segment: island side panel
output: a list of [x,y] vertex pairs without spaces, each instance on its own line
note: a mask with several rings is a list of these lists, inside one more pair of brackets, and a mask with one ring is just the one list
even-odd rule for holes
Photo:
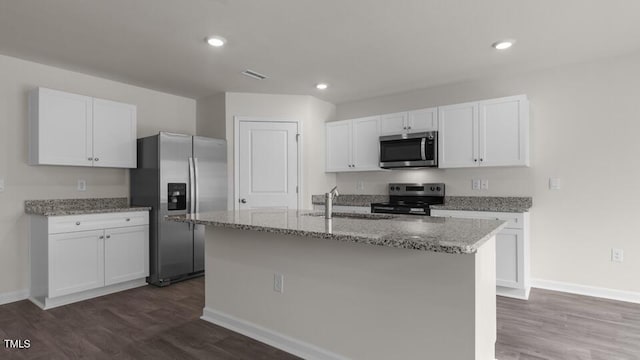
[[[426,358],[441,359],[474,359],[477,350],[476,327],[476,254],[450,254],[411,250],[271,233],[223,228],[208,226],[206,230],[206,298],[203,318],[216,322],[216,318],[230,317],[260,329],[264,329],[349,358],[360,359]],[[284,274],[284,293],[274,292],[274,273]]]
[[494,236],[479,248],[476,254],[475,272],[476,278],[476,320],[475,324],[476,328],[476,359],[495,359],[495,345],[497,338],[496,289],[496,242]]

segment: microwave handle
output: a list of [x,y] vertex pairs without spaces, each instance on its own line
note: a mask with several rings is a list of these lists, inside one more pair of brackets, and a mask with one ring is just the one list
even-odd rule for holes
[[426,145],[426,139],[424,136],[421,140],[421,157],[423,161],[426,161],[426,153],[425,149]]

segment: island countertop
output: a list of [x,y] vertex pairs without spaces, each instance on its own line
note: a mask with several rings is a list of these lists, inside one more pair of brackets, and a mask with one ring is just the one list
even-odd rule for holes
[[456,254],[473,254],[488,240],[505,226],[506,222],[495,220],[465,219],[434,217],[419,217],[403,215],[377,214],[346,214],[334,213],[333,219],[325,220],[323,212],[273,209],[257,209],[255,210],[225,211],[172,216],[168,216],[166,220],[211,226],[309,237],[399,248]]

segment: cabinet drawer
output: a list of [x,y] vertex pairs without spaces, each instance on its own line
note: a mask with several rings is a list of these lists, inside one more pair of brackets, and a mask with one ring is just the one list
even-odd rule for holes
[[63,233],[79,231],[96,230],[101,229],[145,225],[149,224],[149,216],[147,211],[137,211],[135,212],[103,213],[99,214],[74,215],[49,217],[48,232],[50,234]]
[[432,216],[477,219],[502,220],[507,222],[506,228],[515,229],[524,229],[524,214],[522,213],[489,212],[479,211],[469,211],[447,210],[435,210],[436,209],[430,211]]

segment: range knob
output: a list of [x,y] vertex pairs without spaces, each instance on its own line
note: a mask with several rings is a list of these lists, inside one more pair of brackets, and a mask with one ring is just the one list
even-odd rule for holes
[[436,187],[436,190],[439,191],[441,190],[441,187],[437,186],[439,187]]
[[435,191],[436,188],[432,186],[431,188],[430,186],[430,190],[432,191]]

